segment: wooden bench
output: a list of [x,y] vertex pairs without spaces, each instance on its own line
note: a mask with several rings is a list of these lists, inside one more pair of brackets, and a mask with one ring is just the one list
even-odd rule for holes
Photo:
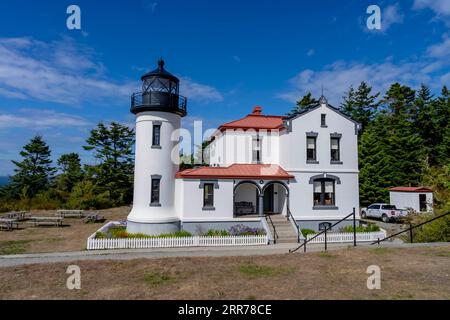
[[84,224],[85,223],[87,223],[94,222],[92,223],[103,222],[105,220],[104,216],[99,215],[99,213],[97,212],[89,214],[83,219]]
[[31,217],[29,222],[28,223],[33,225],[34,227],[41,226],[47,226],[52,225],[57,227],[61,227],[64,220],[64,218],[60,217]]
[[57,215],[58,217],[67,218],[71,217],[74,218],[82,218],[85,216],[84,211],[85,210],[57,210],[56,216]]
[[251,214],[255,214],[255,208],[252,202],[247,202],[241,201],[243,202],[236,202],[235,205],[235,211],[236,215]]
[[10,231],[14,229],[18,229],[19,227],[19,222],[15,219],[1,218],[0,221],[0,230],[3,230]]

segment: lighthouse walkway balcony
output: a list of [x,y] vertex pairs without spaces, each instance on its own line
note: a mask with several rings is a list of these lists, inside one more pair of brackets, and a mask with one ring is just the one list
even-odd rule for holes
[[157,111],[170,112],[178,114],[184,117],[187,113],[187,98],[177,94],[165,92],[153,91],[147,92],[138,92],[133,94],[131,98],[131,112],[135,114],[146,111]]

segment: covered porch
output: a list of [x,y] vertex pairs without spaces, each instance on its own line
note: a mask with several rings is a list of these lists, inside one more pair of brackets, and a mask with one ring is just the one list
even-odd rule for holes
[[289,180],[285,181],[261,180],[244,180],[235,182],[233,198],[233,206],[234,210],[233,215],[237,218],[242,217],[259,216],[281,214],[286,216],[289,208]]

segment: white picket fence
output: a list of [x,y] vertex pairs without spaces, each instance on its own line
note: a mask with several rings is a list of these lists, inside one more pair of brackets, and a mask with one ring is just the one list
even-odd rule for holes
[[105,232],[110,226],[116,223],[108,223],[87,239],[87,250],[123,249],[165,248],[186,247],[208,247],[233,246],[268,245],[269,240],[267,235],[249,236],[218,236],[214,237],[202,236],[163,238],[135,238],[113,239],[96,239],[96,233],[99,232]]
[[[377,232],[370,232],[356,233],[356,238],[357,242],[371,242],[383,239],[386,237],[386,230],[381,230]],[[329,232],[331,233],[327,233],[327,243],[342,243],[353,242],[354,237],[354,233],[333,233]],[[308,243],[325,243],[325,234],[322,234]],[[309,240],[315,236],[314,234],[309,234],[306,239]]]

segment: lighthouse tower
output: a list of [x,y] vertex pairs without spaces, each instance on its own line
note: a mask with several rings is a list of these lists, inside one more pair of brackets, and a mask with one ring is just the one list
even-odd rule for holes
[[187,102],[185,98],[179,95],[179,79],[164,69],[164,62],[161,58],[158,62],[158,68],[142,76],[142,92],[132,94],[131,112],[136,115],[136,138],[135,161],[134,192],[133,208],[128,217],[127,226],[127,231],[131,233],[142,233],[150,235],[155,235],[174,232],[180,230],[180,220],[176,213],[174,204],[175,192],[175,176],[180,167],[176,163],[179,152],[178,148],[179,132],[181,118],[185,116]]

